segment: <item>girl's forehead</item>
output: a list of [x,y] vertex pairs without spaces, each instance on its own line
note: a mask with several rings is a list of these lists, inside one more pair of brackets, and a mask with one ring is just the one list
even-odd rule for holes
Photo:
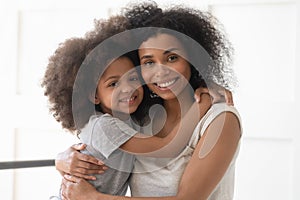
[[135,67],[133,63],[130,59],[131,58],[125,57],[121,57],[114,60],[108,65],[106,67],[102,75],[103,76],[111,76],[111,74],[115,74],[120,76],[127,73],[134,72],[136,71]]

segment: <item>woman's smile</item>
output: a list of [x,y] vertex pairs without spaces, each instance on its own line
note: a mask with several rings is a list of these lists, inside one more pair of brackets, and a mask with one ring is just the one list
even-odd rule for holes
[[179,78],[174,78],[174,79],[163,81],[162,81],[158,83],[154,83],[155,85],[162,89],[166,88],[165,89],[169,88],[169,89],[175,84],[178,79]]

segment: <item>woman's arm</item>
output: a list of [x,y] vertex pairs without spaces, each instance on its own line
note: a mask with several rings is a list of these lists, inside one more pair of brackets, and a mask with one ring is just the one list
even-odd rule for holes
[[178,190],[177,198],[182,199],[207,199],[208,197],[220,181],[225,173],[232,160],[234,155],[237,150],[239,141],[241,136],[241,131],[239,121],[236,115],[230,112],[224,112],[217,117],[209,126],[198,143],[192,157],[187,166],[181,180]]
[[[122,200],[126,199],[139,200],[182,200],[191,199],[204,200],[208,198],[208,197],[223,177],[227,169],[230,164],[237,149],[241,134],[240,124],[238,118],[232,112],[224,112],[215,119],[213,121],[207,129],[199,141],[193,154],[185,170],[180,182],[177,195],[170,197],[146,197],[148,198],[115,196],[99,193],[84,180],[70,176],[65,176],[63,183],[63,194],[66,198],[64,199],[75,200],[85,199],[83,195],[90,195],[88,199],[101,200]],[[203,150],[210,150],[207,152],[203,152]],[[83,188],[85,192],[81,192]]]

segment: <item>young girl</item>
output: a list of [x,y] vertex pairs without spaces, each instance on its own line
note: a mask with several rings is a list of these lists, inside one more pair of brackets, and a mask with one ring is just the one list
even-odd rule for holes
[[[85,180],[72,176],[65,176],[63,183],[63,194],[65,199],[115,199],[162,199],[169,200],[194,199],[229,200],[233,199],[235,161],[238,154],[238,148],[242,130],[239,115],[236,109],[221,103],[213,105],[197,126],[185,149],[165,167],[158,168],[151,158],[138,157],[133,174],[131,180],[132,197],[111,196],[96,192]],[[229,83],[226,77],[226,66],[231,58],[231,50],[224,35],[215,27],[209,15],[190,9],[179,8],[163,11],[155,6],[143,4],[128,10],[128,16],[133,28],[150,27],[163,27],[151,33],[146,28],[143,41],[139,48],[139,56],[142,67],[142,75],[149,88],[162,98],[168,117],[163,128],[158,135],[164,137],[174,125],[180,122],[178,116],[179,104],[170,88],[176,88],[180,98],[184,98],[187,103],[192,104],[193,101],[190,94],[185,88],[177,87],[181,80],[174,72],[180,73],[190,81],[201,74],[206,80],[211,81],[216,79],[225,86]],[[173,32],[177,31],[190,37],[205,49],[214,62],[207,65],[203,63],[202,54],[192,53],[198,49],[190,49],[188,37],[184,39]],[[141,169],[148,169],[145,171],[135,171]],[[198,58],[190,58],[197,54]],[[201,63],[197,67],[197,60]],[[167,31],[163,28],[173,29]],[[185,58],[189,58],[189,63]]]
[[[69,39],[61,45],[50,59],[42,85],[45,89],[45,94],[49,99],[52,107],[50,109],[63,127],[72,132],[76,132],[83,143],[87,144],[87,148],[83,153],[94,156],[105,163],[109,167],[104,174],[96,175],[97,179],[91,182],[98,191],[106,194],[125,195],[127,188],[129,175],[132,171],[135,158],[132,154],[141,154],[149,156],[166,157],[171,157],[181,151],[189,136],[180,132],[192,130],[210,106],[210,99],[203,97],[206,104],[199,106],[196,102],[190,109],[185,111],[182,126],[174,126],[168,137],[145,137],[132,127],[138,127],[137,123],[141,123],[145,117],[138,108],[143,100],[143,90],[135,64],[135,52],[126,53],[114,59],[116,53],[106,49],[112,44],[117,48],[121,49],[123,44],[114,41],[108,42],[108,35],[123,31],[120,26],[116,26],[116,22],[124,23],[123,18],[112,18],[111,21],[99,23],[102,29],[96,36],[90,33],[85,38]],[[105,41],[108,46],[97,46]],[[115,27],[109,27],[112,21]],[[83,73],[83,69],[87,69],[88,73]]]

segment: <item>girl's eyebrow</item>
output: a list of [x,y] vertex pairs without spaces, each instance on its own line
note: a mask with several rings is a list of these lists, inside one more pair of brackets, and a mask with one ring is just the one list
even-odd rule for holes
[[111,79],[118,79],[120,77],[118,76],[111,76],[107,78],[104,82],[104,83],[109,81]]
[[[119,79],[125,75],[122,75],[121,77],[118,75],[114,75],[112,76],[111,76],[107,78],[106,79],[104,82],[104,83],[107,82],[112,79]],[[126,72],[126,76],[127,76],[137,73],[136,70],[133,70],[127,73]]]

